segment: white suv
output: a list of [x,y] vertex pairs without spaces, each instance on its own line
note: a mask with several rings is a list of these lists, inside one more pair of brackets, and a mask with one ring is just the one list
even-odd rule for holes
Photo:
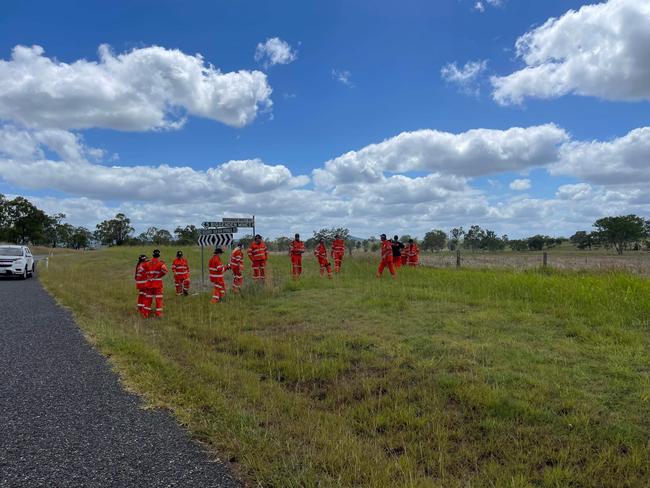
[[27,246],[13,245],[4,245],[0,244],[0,275],[19,275],[23,279],[33,275],[35,271],[35,262],[31,252]]

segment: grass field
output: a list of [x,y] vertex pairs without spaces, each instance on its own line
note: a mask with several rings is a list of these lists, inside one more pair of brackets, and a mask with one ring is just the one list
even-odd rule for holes
[[[219,457],[231,461],[251,486],[488,487],[648,487],[650,472],[650,282],[630,274],[601,274],[535,270],[405,269],[395,281],[374,279],[375,260],[363,257],[344,262],[344,273],[331,281],[318,279],[314,256],[307,257],[306,276],[299,282],[290,281],[287,256],[271,257],[271,278],[264,289],[253,289],[246,269],[247,290],[215,307],[207,294],[176,298],[169,280],[166,285],[165,319],[144,321],[136,317],[133,270],[139,249],[116,249],[53,257],[40,278],[61,303],[70,307],[89,338],[108,356],[127,387],[143,395],[152,406],[167,408]],[[186,248],[195,282],[200,268],[197,248]],[[169,265],[174,250],[162,249]]]

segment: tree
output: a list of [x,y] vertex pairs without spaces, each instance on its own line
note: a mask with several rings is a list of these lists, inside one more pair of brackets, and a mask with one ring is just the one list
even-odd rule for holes
[[499,251],[505,249],[508,241],[507,236],[500,237],[496,235],[494,231],[489,230],[485,230],[482,239],[480,243],[480,248],[484,250],[493,251]]
[[547,237],[540,235],[535,235],[528,238],[527,240],[528,248],[531,250],[542,251],[547,241]]
[[435,229],[426,233],[422,242],[422,248],[425,250],[438,251],[443,250],[445,246],[447,241],[447,237],[445,232],[441,230]]
[[44,238],[48,241],[47,244],[53,248],[57,247],[57,245],[65,243],[69,237],[69,234],[72,228],[71,224],[63,224],[62,222],[66,216],[62,213],[58,213],[48,217],[45,223],[44,234]]
[[188,225],[183,228],[177,227],[174,232],[176,236],[176,240],[177,244],[182,245],[189,245],[196,244],[198,240],[199,236],[199,232],[197,228],[193,225]]
[[624,216],[605,217],[597,220],[594,224],[598,238],[607,245],[613,246],[619,255],[622,255],[625,248],[628,244],[638,242],[647,236],[647,223],[644,219],[632,214]]
[[76,227],[72,232],[70,238],[68,242],[68,247],[75,249],[88,248],[93,236],[89,230],[84,227]]
[[130,225],[130,220],[123,213],[119,213],[112,219],[106,220],[97,225],[95,235],[98,241],[105,245],[114,246],[112,245],[119,246],[124,244],[134,230]]
[[410,239],[414,239],[408,234],[405,234],[400,237],[400,241],[404,243],[407,243]]
[[253,242],[254,238],[255,237],[251,234],[247,234],[240,238],[237,242],[241,242],[242,243],[244,248],[247,248]]
[[313,231],[312,239],[314,239],[317,243],[321,238],[325,240],[326,245],[330,245],[334,239],[337,234],[345,241],[349,240],[348,239],[350,234],[349,229],[345,228],[323,228],[318,231]]
[[172,234],[168,230],[164,229],[158,229],[153,236],[152,243],[156,245],[170,245],[173,240]]
[[465,233],[463,243],[463,247],[468,248],[474,251],[481,248],[481,243],[485,236],[485,232],[480,226],[476,225],[472,225]]
[[9,201],[5,201],[3,212],[6,226],[4,234],[6,239],[12,242],[21,243],[33,242],[36,243],[44,242],[45,236],[45,228],[49,221],[49,217],[43,211],[39,209],[26,199],[22,197],[18,197]]
[[581,249],[587,249],[591,250],[594,245],[596,244],[596,240],[593,234],[585,231],[577,231],[574,235],[570,237],[570,241],[576,248]]
[[152,226],[150,227],[149,227],[143,232],[137,236],[137,239],[143,243],[152,244],[154,243],[154,239],[156,235],[159,230],[156,226]]
[[449,237],[448,248],[453,251],[459,248],[464,237],[465,233],[462,227],[454,228],[450,230]]
[[509,240],[508,243],[509,247],[514,251],[526,251],[529,249],[527,240],[518,239],[516,240]]
[[277,237],[273,243],[274,245],[275,250],[282,252],[285,252],[289,250],[290,245],[291,241],[289,238],[285,237]]

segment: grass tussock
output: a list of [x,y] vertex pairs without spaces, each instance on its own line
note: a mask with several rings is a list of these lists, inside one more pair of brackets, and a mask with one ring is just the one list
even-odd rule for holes
[[[40,276],[49,290],[74,312],[82,328],[112,362],[127,386],[145,396],[152,406],[169,408],[192,433],[222,457],[236,463],[252,485],[283,487],[324,486],[417,487],[647,486],[650,475],[650,286],[645,279],[626,274],[602,274],[502,270],[404,269],[396,281],[374,279],[375,260],[361,257],[344,261],[344,272],[331,281],[319,279],[313,257],[307,257],[306,274],[300,282],[290,280],[288,257],[272,256],[267,287],[255,290],[248,275],[245,291],[214,307],[206,294],[175,298],[170,279],[166,284],[165,319],[144,321],[136,317],[133,270],[138,249],[111,249],[106,251],[54,257]],[[187,248],[194,282],[200,277],[200,263],[197,248]],[[162,254],[172,261],[173,249],[165,249]]]

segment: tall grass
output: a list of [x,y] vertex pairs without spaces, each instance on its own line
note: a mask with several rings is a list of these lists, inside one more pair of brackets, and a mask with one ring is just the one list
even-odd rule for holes
[[[263,289],[249,285],[240,296],[229,296],[224,304],[211,305],[207,294],[175,298],[170,280],[166,286],[165,319],[144,321],[136,316],[132,272],[139,250],[111,249],[102,252],[53,257],[41,276],[48,289],[73,311],[85,333],[112,362],[128,387],[145,396],[152,406],[167,408],[218,456],[228,458],[250,484],[264,486],[482,487],[647,486],[650,478],[650,286],[646,280],[626,274],[597,274],[547,271],[402,269],[397,280],[375,280],[375,261],[370,258],[346,259],[343,273],[331,281],[318,278],[316,260],[308,256],[305,276],[298,282],[290,280],[288,257],[271,256],[269,281]],[[187,248],[195,282],[200,265],[196,248]],[[174,249],[162,249],[171,262]]]

